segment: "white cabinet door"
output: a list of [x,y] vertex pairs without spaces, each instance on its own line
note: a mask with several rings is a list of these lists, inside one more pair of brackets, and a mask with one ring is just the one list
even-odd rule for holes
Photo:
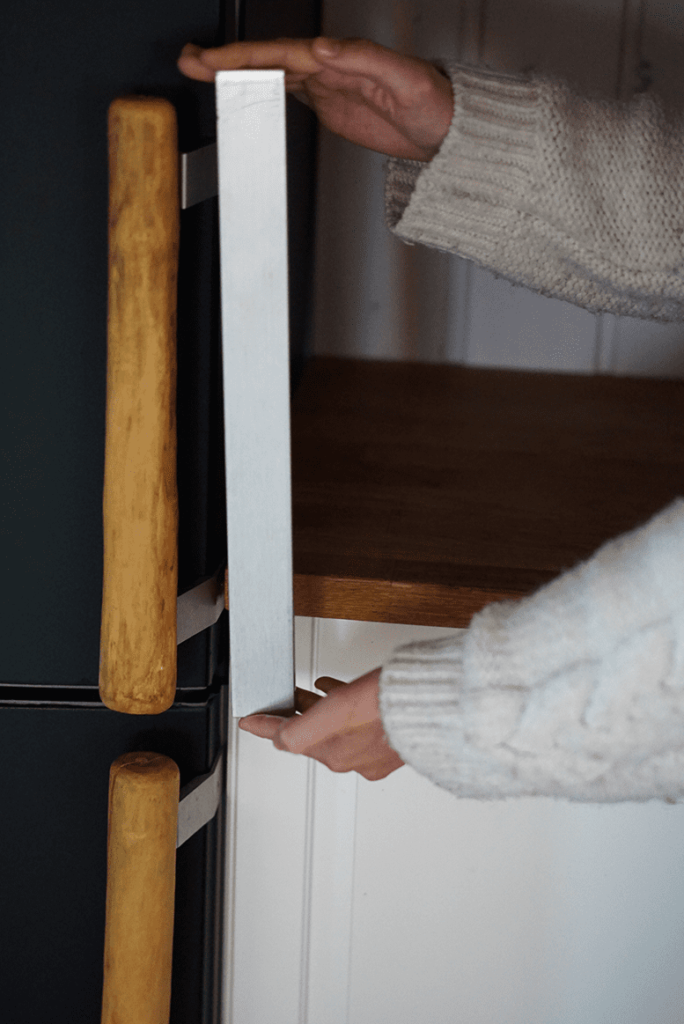
[[[241,732],[232,745],[228,955],[226,969],[225,1024],[592,1024],[681,1024],[684,1010],[684,807],[653,803],[594,806],[539,799],[487,803],[453,798],[405,766],[380,783],[369,783],[354,774],[336,775],[314,762],[275,750],[270,743]],[[309,686],[320,673],[351,679],[383,661],[397,643],[445,634],[446,630],[344,621],[297,619],[297,685]]]

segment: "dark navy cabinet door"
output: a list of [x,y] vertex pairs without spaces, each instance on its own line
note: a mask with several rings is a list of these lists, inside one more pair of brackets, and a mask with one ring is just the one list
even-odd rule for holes
[[[110,712],[99,703],[88,706],[0,707],[0,750],[2,838],[0,845],[0,986],[3,1021],[13,1024],[96,1024],[100,1020],[104,941],[108,790],[109,766],[120,754],[133,750],[151,750],[173,757],[180,769],[182,786],[205,771],[225,741],[224,732],[226,687],[200,706],[175,707],[161,716],[130,716]],[[177,859],[171,1023],[216,1024],[219,1018],[220,984],[223,812],[178,849]]]
[[[163,716],[122,716],[101,706],[97,693],[102,575],[102,497],[104,442],[107,280],[107,109],[114,97],[135,93],[168,97],[178,109],[180,150],[190,150],[215,139],[214,87],[186,80],[176,69],[176,57],[188,39],[212,46],[235,36],[234,4],[210,0],[121,0],[100,4],[84,0],[5,0],[0,6],[0,225],[0,549],[2,564],[0,610],[0,1017],[12,1024],[98,1022],[102,980],[108,772],[112,760],[130,750],[154,750],[178,761],[182,784],[207,771],[227,739],[227,617],[178,648],[178,701]],[[210,200],[182,213],[178,321],[179,590],[184,591],[215,572],[226,561],[220,373],[217,202]],[[172,1012],[173,1024],[219,1021],[223,820],[219,817],[178,851]],[[308,327],[313,233],[315,126],[310,112],[293,101],[289,109],[290,249],[293,379],[304,357]],[[247,36],[312,35],[318,28],[318,0],[247,0],[241,19]]]
[[[3,229],[0,272],[0,434],[2,457],[0,480],[0,541],[2,556],[0,683],[96,685],[98,668],[102,559],[101,509],[105,402],[107,258],[107,107],[116,96],[134,93],[166,96],[178,111],[181,150],[189,150],[215,138],[214,86],[187,81],[175,68],[179,50],[190,38],[210,46],[234,35],[233,5],[210,0],[124,0],[99,5],[80,0],[4,0],[0,17],[2,40],[0,219]],[[216,200],[210,200],[182,213],[178,327],[178,468],[180,515],[179,586],[182,591],[214,572],[225,558],[220,395],[219,311]],[[315,129],[311,112],[294,101],[288,103],[288,165],[290,184],[290,258],[293,375],[304,356],[308,326],[313,228]],[[317,30],[317,0],[247,0],[243,20],[248,36],[310,35]]]
[[[107,107],[115,96],[130,93],[165,95],[178,109],[181,148],[191,148],[214,136],[213,89],[186,81],[175,69],[176,56],[187,38],[218,42],[224,29],[218,0],[119,0],[109,5],[77,0],[9,0],[2,6],[3,76],[0,115],[3,154],[0,196],[3,237],[0,289],[2,294],[0,408],[3,453],[1,538],[6,571],[2,591],[2,643],[0,647],[0,681],[96,685],[99,648],[102,543],[101,528],[106,348],[107,235]],[[215,399],[216,310],[212,203],[183,217],[183,275],[179,290],[179,437],[183,448],[179,462],[183,526],[182,575],[184,583],[221,558],[220,453],[211,448],[209,424]],[[187,528],[192,517],[202,524],[201,530]]]

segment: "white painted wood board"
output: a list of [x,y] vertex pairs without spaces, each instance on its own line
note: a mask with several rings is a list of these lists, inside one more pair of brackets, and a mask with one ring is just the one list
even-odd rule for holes
[[263,710],[293,706],[293,622],[287,241],[284,73],[280,71],[219,72],[216,77],[218,139],[224,413],[226,476],[231,695],[233,715],[240,716]]

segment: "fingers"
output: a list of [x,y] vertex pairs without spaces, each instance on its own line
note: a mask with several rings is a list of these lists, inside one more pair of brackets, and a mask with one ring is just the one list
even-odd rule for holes
[[379,717],[377,690],[380,669],[376,669],[351,683],[345,684],[330,677],[323,677],[315,684],[322,689],[327,689],[328,696],[309,709],[306,714],[289,720],[284,724],[274,740],[276,747],[298,754],[308,754],[320,744],[328,744],[337,737],[346,737],[362,729],[368,723],[376,721]]
[[241,718],[238,723],[240,728],[257,736],[273,739],[280,727],[287,718],[293,717],[297,714],[303,714],[323,698],[319,695],[295,686],[294,707],[288,710],[284,710],[277,715],[265,714],[255,714]]
[[262,714],[256,714],[240,719],[238,723],[239,728],[258,737],[273,740],[282,726],[284,718],[277,716]]
[[212,81],[218,70],[256,69],[282,69],[296,80],[321,70],[321,65],[312,54],[312,40],[292,39],[277,39],[279,40],[238,42],[214,48],[204,49],[192,43],[185,45],[178,61],[178,67],[185,74],[200,81]]
[[322,676],[316,680],[314,684],[316,688],[327,694],[333,690],[348,685],[342,681],[332,677]]
[[[238,724],[241,729],[263,738],[273,739],[283,724],[284,720],[298,714],[303,714],[323,699],[320,695],[295,686],[295,693],[294,708],[289,711],[285,711],[278,715],[256,714],[244,717],[239,720]],[[335,680],[329,682],[339,685],[346,685]]]
[[340,773],[355,771],[371,780],[383,777],[402,765],[400,757],[388,744],[380,722],[376,721],[357,726],[346,732],[328,737],[306,751],[308,756],[320,761],[333,772]]
[[334,63],[339,69],[355,73],[366,74],[373,65],[381,67],[393,62],[398,58],[403,59],[398,53],[370,40],[355,38],[340,39],[324,37],[319,37],[311,41],[311,48],[312,54],[320,63],[327,64]]
[[212,82],[218,70],[284,68],[286,90],[311,106],[325,127],[351,142],[390,156],[429,161],[435,155],[450,125],[453,111],[453,96],[450,82],[425,60],[403,55],[368,40],[358,39],[284,39],[242,42],[206,49],[190,43],[183,50],[177,65],[183,73],[199,81]]
[[200,81],[210,82],[214,80],[215,71],[203,63],[202,59],[203,49],[196,44],[188,43],[184,47],[178,60],[177,65],[180,71],[188,77]]
[[343,729],[347,716],[346,710],[334,701],[332,697],[326,697],[307,710],[305,714],[281,722],[281,727],[274,736],[273,741],[276,748],[298,754],[307,753],[320,742],[325,741],[331,732],[334,733]]
[[180,70],[191,77],[206,81],[212,81],[217,70],[255,69],[276,68],[285,70],[289,81],[293,84],[326,68],[333,68],[341,73],[367,76],[387,80],[388,75],[397,76],[397,81],[404,85],[407,65],[420,67],[427,62],[404,56],[374,42],[362,39],[334,39],[319,37],[314,39],[281,39],[262,41],[244,41],[206,49],[192,43],[187,44],[182,50],[178,63]]
[[319,695],[307,690],[295,686],[295,712],[302,714],[315,705],[318,701],[322,699]]
[[367,39],[330,39],[321,37],[313,40],[311,44],[312,55],[323,65],[343,74],[362,76],[381,83],[387,88],[395,89],[400,94],[410,91],[418,85],[428,83],[437,72],[428,62],[418,58],[405,55]]
[[404,764],[398,754],[390,747],[384,734],[378,703],[379,668],[347,684],[331,677],[322,677],[316,681],[316,686],[328,695],[324,698],[297,688],[295,694],[295,708],[304,714],[289,717],[260,714],[239,720],[239,727],[261,738],[269,738],[277,749],[298,754],[305,754],[319,761],[335,772],[356,771],[370,781],[384,778]]

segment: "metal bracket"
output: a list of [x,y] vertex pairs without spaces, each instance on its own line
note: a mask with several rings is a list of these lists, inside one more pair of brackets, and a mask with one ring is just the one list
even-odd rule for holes
[[223,585],[223,571],[215,576],[180,595],[177,600],[177,643],[179,644],[214,624],[218,619],[225,607],[225,597]]
[[223,777],[224,755],[222,751],[217,757],[210,772],[195,779],[181,789],[179,805],[176,848],[178,848],[212,819],[218,811],[223,790]]
[[180,154],[181,166],[181,209],[185,209],[205,200],[218,195],[217,144],[213,143],[193,151]]

